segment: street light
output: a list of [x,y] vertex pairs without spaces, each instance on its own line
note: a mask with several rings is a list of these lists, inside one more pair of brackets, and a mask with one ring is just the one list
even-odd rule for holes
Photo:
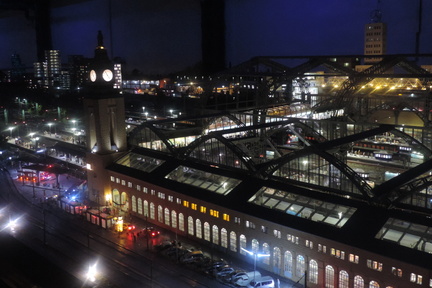
[[10,136],[12,139],[12,131],[14,128],[15,127],[10,127],[8,128],[10,131]]
[[52,123],[48,123],[47,125],[49,126],[49,131],[51,136],[51,126],[54,124]]
[[254,273],[253,280],[255,280],[256,263],[257,259],[257,258],[264,257],[268,257],[271,255],[269,254],[263,254],[247,250],[245,248],[241,247],[241,251],[242,250],[252,256],[254,256]]

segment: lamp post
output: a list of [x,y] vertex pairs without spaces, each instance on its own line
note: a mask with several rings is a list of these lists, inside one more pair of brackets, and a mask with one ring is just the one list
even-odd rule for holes
[[8,128],[10,131],[10,136],[12,139],[12,132],[14,128],[15,127],[10,127]]
[[49,126],[50,137],[51,135],[51,127],[53,124],[54,123],[50,123],[46,124]]
[[253,282],[255,279],[256,264],[257,258],[264,257],[268,257],[271,255],[269,254],[263,254],[247,250],[245,248],[241,247],[241,251],[242,250],[252,256],[254,256],[254,271]]

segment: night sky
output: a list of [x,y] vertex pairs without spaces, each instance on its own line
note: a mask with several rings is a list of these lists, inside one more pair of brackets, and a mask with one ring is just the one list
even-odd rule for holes
[[[65,62],[68,55],[77,54],[92,57],[96,42],[97,30],[103,30],[105,44],[111,55],[123,58],[126,62],[125,71],[136,69],[144,73],[165,73],[178,71],[201,61],[201,15],[200,0],[111,0],[111,11],[107,0],[68,0],[71,4],[53,8],[51,15],[52,21],[52,37],[53,49],[59,49]],[[377,0],[226,0],[225,22],[226,26],[226,66],[238,64],[255,56],[280,55],[344,55],[363,54],[364,25],[370,21],[371,11],[377,8]],[[416,33],[418,29],[418,9],[420,0],[381,0],[382,21],[388,24],[388,54],[408,54],[415,53]],[[24,64],[29,67],[37,60],[36,51],[34,25],[21,11],[2,11],[0,15],[0,69],[10,68],[10,54],[19,53]],[[420,53],[432,53],[432,0],[423,0],[422,27],[420,42]]]

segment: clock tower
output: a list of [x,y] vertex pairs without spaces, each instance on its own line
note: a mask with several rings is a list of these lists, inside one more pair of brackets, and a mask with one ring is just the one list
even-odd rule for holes
[[103,44],[103,35],[99,30],[97,38],[97,46],[95,50],[94,57],[89,64],[88,69],[88,80],[85,87],[84,105],[84,109],[86,128],[86,136],[87,154],[86,158],[88,171],[88,198],[103,205],[111,193],[108,179],[108,175],[105,168],[117,158],[121,156],[127,149],[127,143],[125,125],[125,114],[124,99],[119,90],[114,88],[114,76],[113,71],[114,65],[109,58],[107,51]]

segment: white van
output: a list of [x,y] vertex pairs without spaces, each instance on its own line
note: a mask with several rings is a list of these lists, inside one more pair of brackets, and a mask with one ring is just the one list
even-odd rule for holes
[[269,276],[265,276],[250,282],[247,286],[249,288],[273,288],[275,287],[275,283],[273,278]]

